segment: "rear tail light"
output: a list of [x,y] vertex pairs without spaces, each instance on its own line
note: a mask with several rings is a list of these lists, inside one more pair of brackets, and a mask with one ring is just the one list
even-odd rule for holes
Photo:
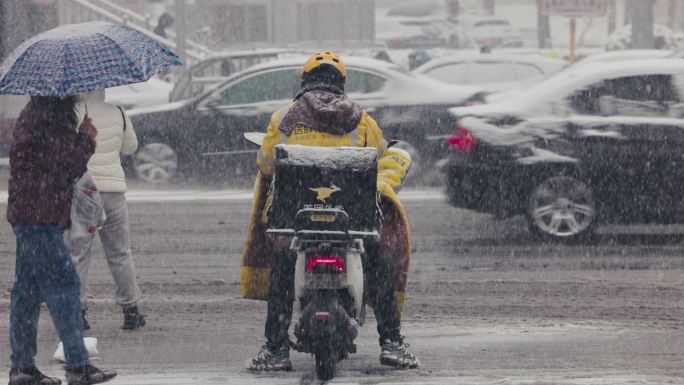
[[328,321],[330,317],[330,313],[328,312],[316,312],[315,315],[315,319],[318,321]]
[[343,258],[332,256],[315,256],[308,259],[307,264],[307,271],[312,272],[340,273],[344,272],[345,266]]
[[460,152],[469,153],[473,152],[476,146],[476,138],[471,132],[464,128],[459,128],[454,131],[452,135],[447,141],[450,147],[456,151]]

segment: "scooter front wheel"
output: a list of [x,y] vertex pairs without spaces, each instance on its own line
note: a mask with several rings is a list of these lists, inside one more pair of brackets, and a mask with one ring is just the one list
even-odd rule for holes
[[323,381],[329,380],[334,377],[335,367],[337,360],[334,354],[331,349],[324,349],[319,350],[315,355],[316,371],[318,378]]

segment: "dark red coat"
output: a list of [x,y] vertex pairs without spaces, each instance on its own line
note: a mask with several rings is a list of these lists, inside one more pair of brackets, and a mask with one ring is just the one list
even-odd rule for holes
[[[10,177],[8,187],[9,192],[7,215],[8,221],[13,225],[55,224],[66,230],[70,224],[70,209],[73,190],[73,181],[87,170],[87,163],[95,148],[95,139],[82,132],[78,133],[66,122],[61,123],[51,131],[47,143],[41,139],[40,129],[29,114],[28,109],[24,109],[17,121],[13,133],[13,140],[10,151]],[[83,124],[91,124],[88,117]]]

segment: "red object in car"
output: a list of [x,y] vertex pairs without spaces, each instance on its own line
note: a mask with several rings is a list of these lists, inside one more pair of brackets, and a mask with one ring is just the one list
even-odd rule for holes
[[452,135],[447,141],[450,146],[456,151],[470,153],[475,150],[476,144],[476,138],[471,132],[464,128],[459,128],[454,131]]
[[335,266],[338,273],[344,272],[344,261],[342,258],[331,256],[316,256],[311,258],[307,262],[307,271],[314,272],[314,267],[318,265],[328,265]]

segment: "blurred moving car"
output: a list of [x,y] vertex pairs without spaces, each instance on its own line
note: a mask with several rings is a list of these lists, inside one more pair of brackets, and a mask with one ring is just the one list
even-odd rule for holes
[[[218,85],[195,98],[152,108],[129,111],[140,141],[139,150],[130,166],[137,177],[149,182],[164,183],[179,173],[186,176],[217,176],[223,177],[251,175],[256,172],[255,160],[256,150],[242,138],[243,132],[264,131],[272,113],[288,103],[299,90],[300,80],[298,75],[305,57],[272,61],[254,66],[233,75]],[[480,89],[447,85],[426,77],[406,72],[399,67],[384,61],[350,56],[345,58],[348,74],[346,90],[349,95],[367,109],[381,126],[387,139],[396,139],[400,141],[397,145],[409,151],[413,157],[413,173],[417,175],[431,164],[437,154],[433,142],[426,139],[426,133],[449,128],[443,123],[451,119],[447,108],[481,100]]]
[[524,88],[542,80],[546,77],[561,70],[568,65],[565,60],[549,58],[539,55],[520,55],[489,53],[490,54],[468,53],[433,59],[412,71],[446,83],[477,86],[489,92],[500,92]]
[[524,213],[535,232],[553,239],[576,238],[589,233],[597,220],[616,222],[670,222],[684,219],[684,82],[684,68],[676,59],[655,59],[629,62],[601,63],[561,72],[504,102],[450,109],[459,120],[455,131],[446,139],[453,152],[446,167],[447,193],[451,205],[494,214],[500,218]]
[[461,18],[461,22],[472,38],[479,46],[493,48],[518,48],[523,47],[523,40],[520,34],[511,24],[508,20],[491,16],[476,16],[468,15]]
[[590,55],[580,60],[574,64],[575,67],[587,65],[595,63],[600,63],[622,61],[642,60],[647,59],[660,59],[670,57],[675,53],[671,50],[657,49],[626,49],[624,50],[602,52]]

